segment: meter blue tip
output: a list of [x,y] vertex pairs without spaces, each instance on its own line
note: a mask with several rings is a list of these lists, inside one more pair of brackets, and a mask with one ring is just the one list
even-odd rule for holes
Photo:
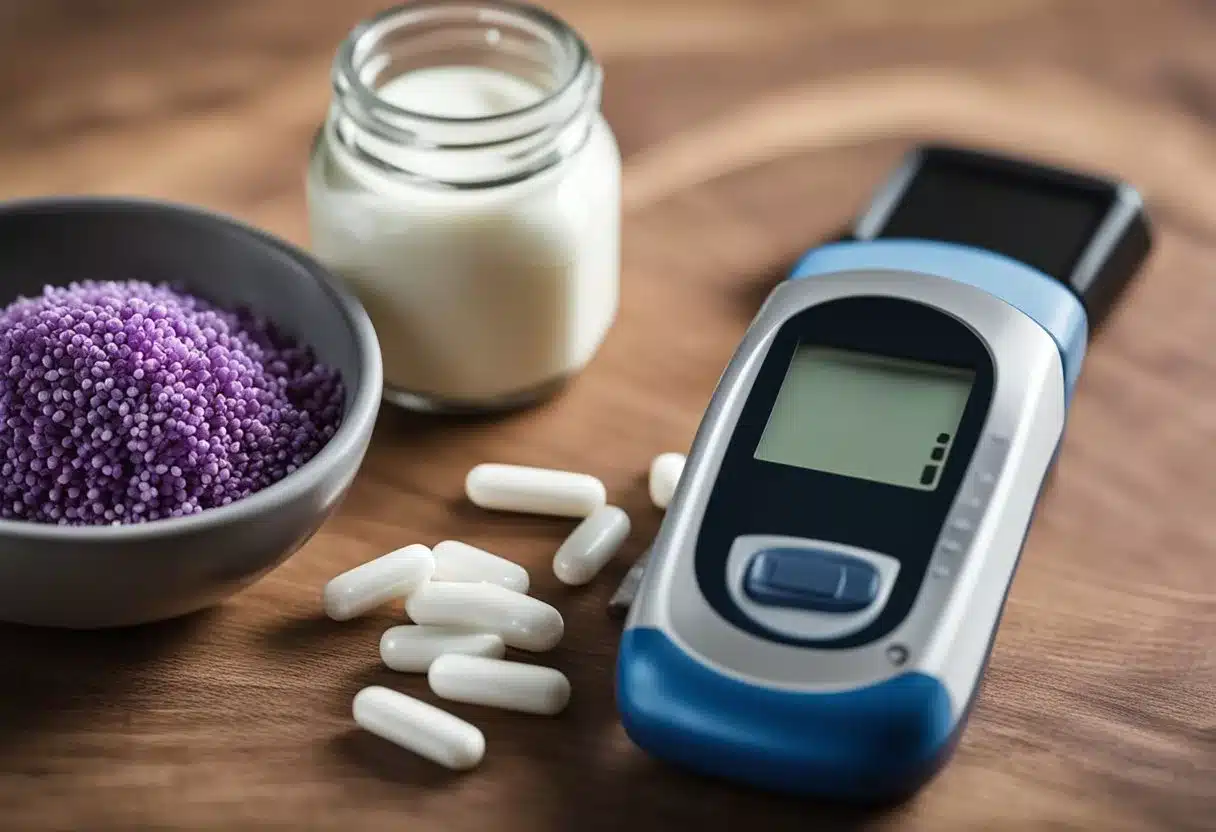
[[633,741],[658,756],[700,772],[789,793],[868,802],[889,802],[906,796],[932,777],[949,755],[957,736],[948,693],[939,681],[922,673],[906,673],[867,688],[834,693],[798,693],[756,686],[719,674],[694,660],[656,629],[640,628],[625,631],[620,649],[625,660],[618,663],[617,697],[624,728]]

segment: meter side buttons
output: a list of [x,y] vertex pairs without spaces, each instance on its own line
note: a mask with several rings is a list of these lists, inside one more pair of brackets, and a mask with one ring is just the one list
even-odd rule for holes
[[982,439],[973,457],[971,469],[964,481],[954,505],[947,517],[938,540],[930,572],[935,577],[944,577],[956,570],[963,554],[969,549],[987,508],[1009,448],[1009,440],[1002,437],[989,436]]

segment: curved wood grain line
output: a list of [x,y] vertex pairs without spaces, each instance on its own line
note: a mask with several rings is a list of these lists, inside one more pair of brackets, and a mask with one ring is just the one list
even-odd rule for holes
[[914,69],[878,72],[795,85],[760,97],[750,104],[635,153],[625,162],[625,209],[634,213],[685,189],[784,156],[884,139],[934,136],[978,146],[1008,150],[1090,170],[1111,172],[1138,185],[1147,200],[1160,202],[1208,228],[1216,229],[1216,145],[1192,117],[1136,99],[1125,100],[1073,76],[1035,72],[965,76],[948,70]]
[[722,55],[746,55],[797,42],[808,44],[829,36],[835,39],[859,36],[897,26],[912,30],[950,31],[997,26],[1035,13],[1050,5],[1049,0],[1004,0],[1000,3],[978,3],[973,0],[936,0],[932,3],[909,3],[905,0],[852,0],[846,4],[829,0],[810,3],[769,3],[760,13],[752,3],[661,0],[647,5],[644,26],[632,15],[622,14],[617,4],[576,6],[567,17],[581,32],[594,33],[589,44],[599,59],[641,58]]

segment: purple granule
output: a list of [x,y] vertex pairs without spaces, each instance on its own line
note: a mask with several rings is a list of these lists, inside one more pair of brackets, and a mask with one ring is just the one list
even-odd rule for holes
[[47,287],[39,298],[17,300],[0,314],[0,484],[0,518],[64,525],[128,524],[188,515],[240,500],[280,480],[308,461],[334,434],[342,418],[343,391],[339,373],[316,362],[313,353],[249,312],[227,312],[165,286],[132,282],[79,282],[66,287]]

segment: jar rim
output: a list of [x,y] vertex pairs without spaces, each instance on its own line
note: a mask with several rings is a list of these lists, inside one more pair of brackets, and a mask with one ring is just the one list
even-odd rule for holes
[[[395,116],[438,125],[476,125],[517,118],[545,109],[558,99],[569,93],[592,60],[591,50],[578,32],[558,16],[538,6],[515,0],[409,0],[385,9],[357,24],[340,46],[335,62],[335,79],[345,85],[344,94],[353,94],[362,104]],[[375,88],[365,82],[356,63],[358,53],[368,39],[382,36],[392,23],[402,16],[437,9],[456,9],[462,7],[472,10],[493,11],[520,16],[556,35],[572,49],[570,68],[552,90],[547,90],[537,100],[511,110],[478,116],[452,116],[423,112],[403,107],[380,96]]]

